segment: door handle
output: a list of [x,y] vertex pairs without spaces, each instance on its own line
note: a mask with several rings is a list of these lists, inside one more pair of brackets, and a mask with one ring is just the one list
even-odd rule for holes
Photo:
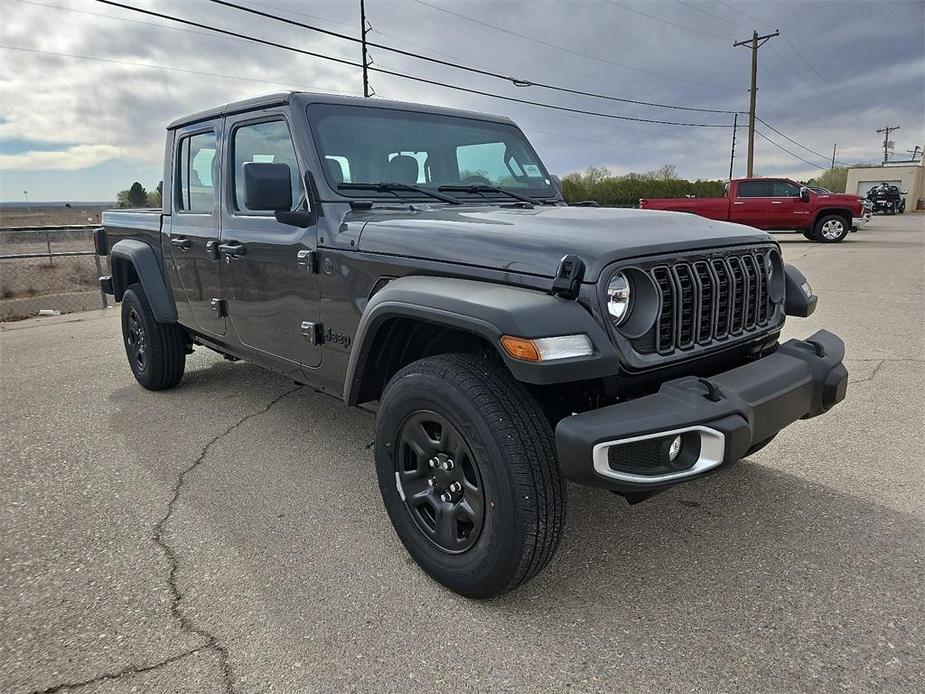
[[771,201],[771,204],[774,205],[778,205],[782,204],[782,201]]
[[245,255],[245,247],[237,241],[231,241],[218,245],[219,252],[223,254],[229,259],[239,257]]
[[171,237],[170,244],[174,247],[179,248],[183,250],[188,250],[192,245],[190,240],[185,237],[181,236]]

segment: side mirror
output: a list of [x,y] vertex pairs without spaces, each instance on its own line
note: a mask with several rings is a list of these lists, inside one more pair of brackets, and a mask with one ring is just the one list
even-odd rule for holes
[[806,203],[810,201],[810,193],[809,189],[805,187],[801,187],[800,192],[800,198],[802,202]]
[[276,212],[282,210],[289,211],[292,206],[292,194],[291,173],[288,165],[281,163],[245,162],[243,168],[245,206],[247,210]]
[[907,190],[903,190],[902,192],[901,190],[901,195],[908,195],[908,191]]

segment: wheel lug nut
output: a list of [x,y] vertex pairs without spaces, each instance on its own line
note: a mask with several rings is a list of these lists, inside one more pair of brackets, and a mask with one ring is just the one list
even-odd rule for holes
[[452,459],[447,459],[447,460],[443,462],[442,466],[443,470],[447,471],[453,469],[454,467],[454,463]]
[[427,482],[428,486],[433,487],[435,483],[435,479],[433,478],[428,478]]
[[449,488],[451,492],[458,492],[462,490],[462,485],[458,482],[454,482],[450,484]]
[[429,461],[429,467],[433,468],[436,467],[438,461],[437,458],[431,458]]
[[452,499],[451,493],[445,492],[441,494],[441,500],[445,502],[450,502]]

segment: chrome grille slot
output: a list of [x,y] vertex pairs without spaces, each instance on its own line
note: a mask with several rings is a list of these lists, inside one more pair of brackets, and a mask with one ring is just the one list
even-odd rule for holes
[[660,303],[658,316],[650,332],[630,341],[636,353],[668,356],[679,350],[688,350],[740,339],[769,329],[779,322],[781,315],[776,304],[770,299],[767,255],[767,249],[718,251],[642,268],[656,284]]

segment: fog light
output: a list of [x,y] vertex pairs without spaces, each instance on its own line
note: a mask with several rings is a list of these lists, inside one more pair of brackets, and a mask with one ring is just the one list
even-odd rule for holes
[[677,458],[681,451],[682,445],[682,437],[679,435],[672,440],[668,450],[668,454],[669,462],[674,462]]

